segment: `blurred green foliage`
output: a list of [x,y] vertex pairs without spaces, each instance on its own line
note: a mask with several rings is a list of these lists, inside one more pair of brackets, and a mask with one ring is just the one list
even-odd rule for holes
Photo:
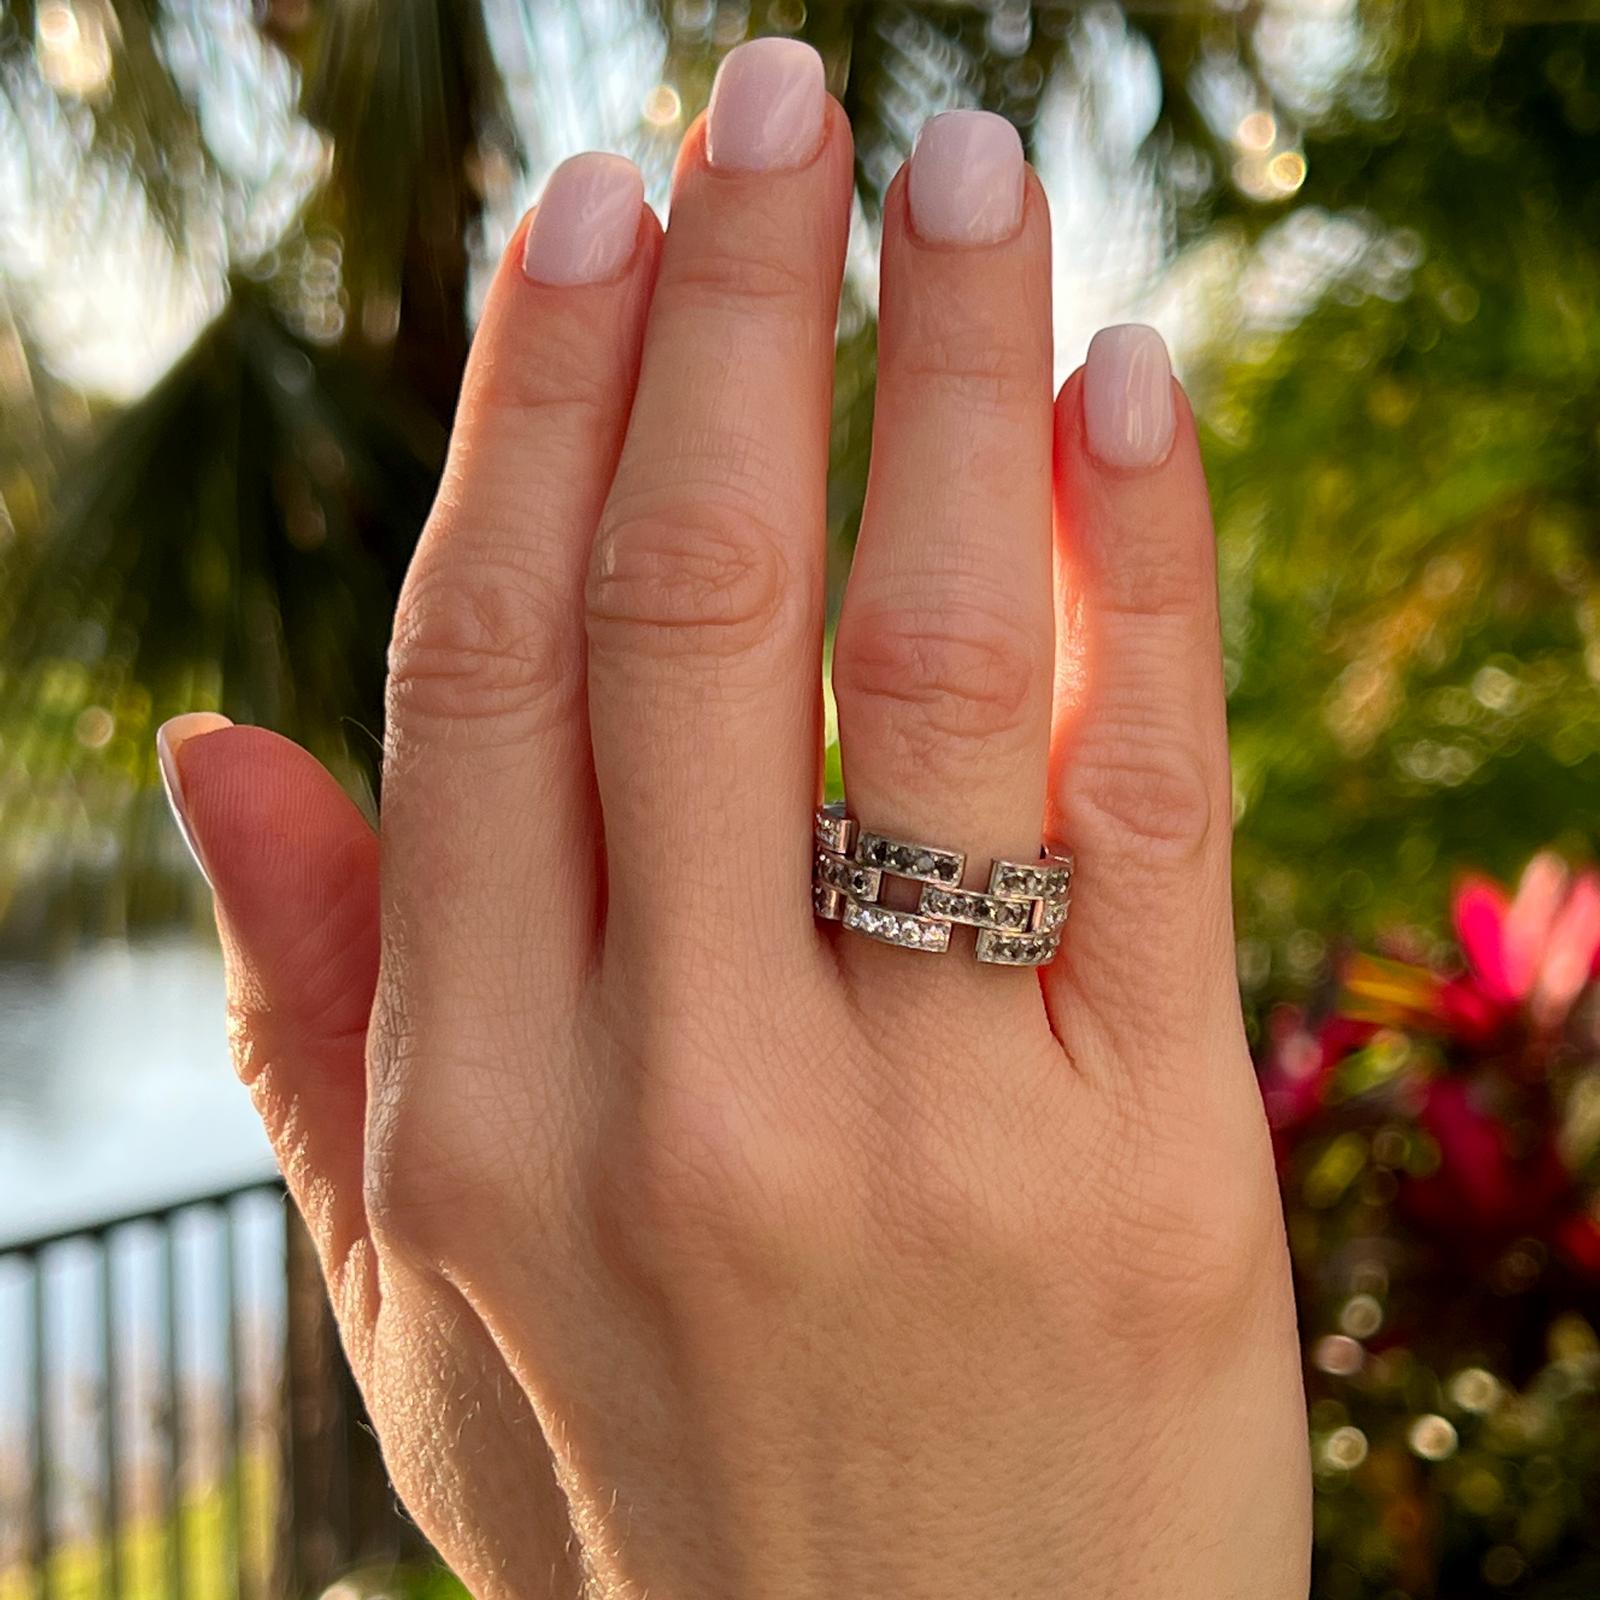
[[1477,27],[1436,9],[1395,10],[1377,31],[1366,76],[1386,114],[1375,122],[1344,110],[1307,129],[1301,206],[1371,222],[1377,231],[1346,281],[1291,328],[1214,344],[1197,379],[1223,549],[1240,830],[1237,880],[1245,930],[1288,942],[1298,928],[1366,935],[1412,919],[1436,922],[1452,872],[1476,863],[1510,876],[1541,842],[1589,855],[1600,797],[1600,588],[1600,175],[1592,155],[1600,125],[1600,27]]

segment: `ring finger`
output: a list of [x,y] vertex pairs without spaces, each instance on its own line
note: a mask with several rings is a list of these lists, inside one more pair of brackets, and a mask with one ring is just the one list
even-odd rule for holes
[[[1050,515],[1051,336],[1047,207],[1010,123],[987,113],[962,111],[931,120],[885,207],[878,397],[867,503],[834,651],[834,672],[846,788],[852,814],[874,831],[963,851],[969,856],[968,884],[983,884],[990,857],[1030,860],[1038,853],[1048,760],[1053,634]],[[852,938],[845,945],[852,962],[905,961],[903,956]]]

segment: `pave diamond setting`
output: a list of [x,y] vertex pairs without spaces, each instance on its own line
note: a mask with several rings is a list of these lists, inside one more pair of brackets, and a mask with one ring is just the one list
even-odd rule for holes
[[856,859],[898,876],[918,881],[959,887],[965,869],[966,859],[964,854],[895,839],[863,830],[859,835],[855,851]]
[[858,900],[875,903],[879,898],[883,871],[876,867],[866,866],[825,850],[819,850],[815,854],[813,876],[814,884],[830,887]]
[[1026,899],[1007,900],[975,891],[942,889],[930,884],[923,886],[918,907],[922,913],[976,928],[1022,932],[1030,929],[1036,913],[1034,902]]
[[[995,965],[1041,966],[1058,954],[1069,909],[1073,864],[1070,856],[1042,851],[1038,862],[991,861],[987,891],[965,888],[966,854],[890,837],[860,828],[839,801],[818,809],[814,826],[813,905],[818,918],[839,921],[851,931],[896,947],[930,953],[947,951],[953,926],[969,926],[976,930],[974,953],[979,961]],[[915,911],[883,903],[884,884],[894,878],[920,887]]]
[[948,948],[951,923],[887,907],[847,899],[842,918],[844,928],[896,947],[939,954]]
[[990,894],[1005,898],[1025,898],[1058,899],[1070,893],[1072,862],[1068,857],[1048,857],[1038,863],[1028,864],[995,859],[991,866],[988,889]]
[[1061,940],[1060,931],[1050,933],[1038,932],[1016,935],[1002,933],[994,930],[983,930],[977,936],[976,955],[980,961],[998,965],[1035,966],[1047,964],[1059,951]]

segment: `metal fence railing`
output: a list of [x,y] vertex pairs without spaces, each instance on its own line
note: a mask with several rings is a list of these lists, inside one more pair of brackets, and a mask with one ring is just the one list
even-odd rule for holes
[[352,1566],[425,1557],[427,1547],[397,1507],[342,1354],[304,1228],[277,1183],[262,1183],[0,1246],[0,1600],[301,1600]]

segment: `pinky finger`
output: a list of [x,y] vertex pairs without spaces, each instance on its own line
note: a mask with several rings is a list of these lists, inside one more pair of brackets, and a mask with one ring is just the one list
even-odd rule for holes
[[1085,368],[1067,382],[1057,402],[1055,483],[1058,554],[1065,593],[1059,642],[1051,827],[1077,854],[1079,883],[1066,950],[1046,982],[1052,1020],[1070,1051],[1082,1055],[1082,1028],[1091,1024],[1114,1056],[1145,1063],[1191,1061],[1195,1038],[1237,1037],[1238,1015],[1230,904],[1230,787],[1213,534],[1194,421],[1155,330],[1133,326],[1105,330],[1094,339]]

